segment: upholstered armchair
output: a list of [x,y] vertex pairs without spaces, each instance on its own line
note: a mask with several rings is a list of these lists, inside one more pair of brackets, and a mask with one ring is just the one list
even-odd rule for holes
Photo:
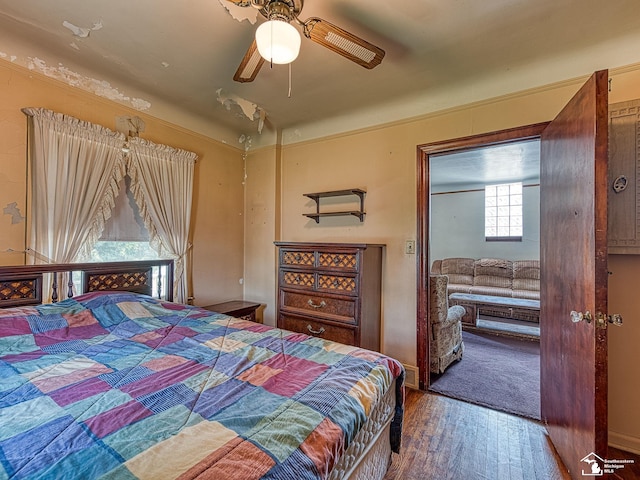
[[462,325],[461,320],[465,312],[464,307],[458,305],[449,307],[447,289],[448,277],[444,275],[430,275],[430,306],[429,325],[431,338],[430,343],[430,371],[434,373],[442,373],[455,360],[460,360],[463,354],[464,346],[462,339]]

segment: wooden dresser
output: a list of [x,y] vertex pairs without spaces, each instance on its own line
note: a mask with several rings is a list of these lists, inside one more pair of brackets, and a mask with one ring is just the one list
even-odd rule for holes
[[277,326],[284,329],[315,336],[325,339],[378,351],[380,350],[381,293],[383,245],[334,243],[297,243],[275,242],[279,249],[278,294]]

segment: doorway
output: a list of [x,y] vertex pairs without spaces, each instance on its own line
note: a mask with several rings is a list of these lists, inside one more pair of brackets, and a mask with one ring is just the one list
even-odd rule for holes
[[[447,273],[447,294],[453,294],[448,304],[456,304],[454,297],[474,294],[495,301],[496,305],[467,305],[462,321],[463,361],[454,361],[443,354],[458,347],[442,329],[432,330],[440,345],[436,348],[438,369],[447,368],[442,372],[430,374],[430,391],[498,410],[540,420],[539,311],[509,307],[510,303],[539,303],[540,209],[540,139],[527,139],[430,155],[430,222],[429,255],[430,273],[434,275]],[[451,310],[453,321],[457,320],[461,307]]]
[[548,123],[428,145],[418,146],[418,163],[417,234],[418,238],[417,337],[419,384],[422,389],[428,388],[429,344],[428,315],[429,306],[429,158],[431,154],[458,150],[482,144],[491,145],[527,138],[541,138],[540,174],[540,269],[541,377],[541,416],[550,438],[572,475],[576,476],[589,451],[605,459],[607,454],[607,288],[608,104],[608,70],[601,70],[593,74],[564,106],[554,120]]
[[427,389],[429,385],[428,339],[429,283],[429,273],[431,269],[431,261],[436,258],[431,256],[431,222],[432,218],[431,191],[432,178],[431,165],[432,159],[442,159],[446,155],[460,155],[452,158],[465,159],[464,153],[484,147],[506,146],[520,142],[537,141],[548,123],[543,123],[508,130],[419,146],[418,166],[418,241],[420,248],[418,259],[418,285],[424,288],[418,288],[418,320],[417,324],[419,381],[420,389]]

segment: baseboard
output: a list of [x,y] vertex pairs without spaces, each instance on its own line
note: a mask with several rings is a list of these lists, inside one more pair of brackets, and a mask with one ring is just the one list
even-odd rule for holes
[[418,390],[419,388],[419,369],[414,366],[403,364],[405,371],[405,387],[412,388]]
[[608,431],[608,441],[609,445],[615,448],[637,454],[640,454],[640,438],[627,435],[611,431]]

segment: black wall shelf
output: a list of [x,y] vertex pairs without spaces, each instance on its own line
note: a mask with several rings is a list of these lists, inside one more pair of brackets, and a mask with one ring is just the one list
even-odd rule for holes
[[[315,220],[318,224],[321,217],[340,216],[347,216],[351,215],[359,218],[360,222],[363,222],[365,214],[364,209],[364,198],[366,191],[359,189],[347,189],[345,190],[340,190],[310,193],[305,193],[304,196],[308,197],[316,202],[316,212],[302,215]],[[360,198],[360,210],[329,212],[320,212],[320,199],[322,198],[342,196],[354,195]]]

